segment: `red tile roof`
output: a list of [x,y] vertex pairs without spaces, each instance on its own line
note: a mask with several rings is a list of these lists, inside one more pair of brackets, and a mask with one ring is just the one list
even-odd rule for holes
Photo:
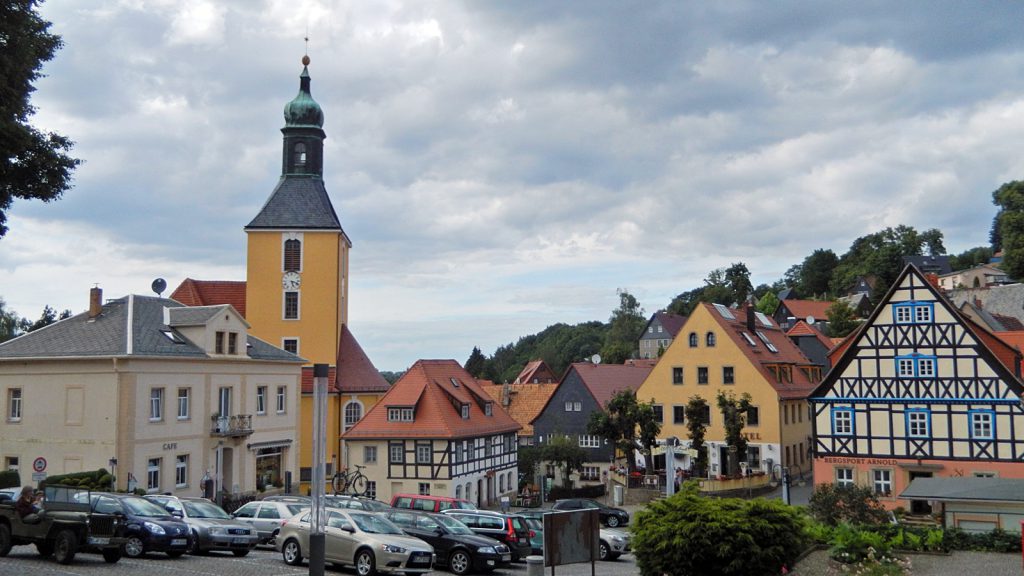
[[[506,409],[510,416],[523,427],[519,432],[519,436],[533,436],[532,420],[538,416],[558,386],[557,382],[550,383],[536,383],[499,385],[489,384],[484,384],[480,387],[492,398]],[[507,387],[509,397],[507,407],[502,401]]]
[[[399,379],[356,425],[342,435],[347,439],[426,438],[465,438],[518,431],[522,427],[481,388],[477,381],[454,360],[419,360]],[[414,422],[388,421],[388,407],[415,407]],[[464,420],[455,404],[469,404],[469,418]],[[489,401],[492,406],[492,416],[485,416],[481,403]]]
[[[796,399],[805,398],[819,383],[810,379],[801,367],[816,367],[775,323],[768,327],[755,320],[755,333],[748,331],[746,320],[746,308],[729,310],[735,318],[729,319],[721,315],[714,305],[706,303],[699,304],[716,320],[733,343],[776,391],[781,399]],[[774,366],[788,366],[792,377],[792,381],[780,380],[773,369]],[[756,332],[761,332],[778,352],[771,352]],[[752,347],[746,337],[756,344]]]
[[557,377],[543,360],[534,360],[527,363],[523,370],[515,379],[515,383],[519,384],[532,383],[546,383],[557,382]]
[[781,302],[793,317],[800,319],[805,319],[809,316],[813,316],[817,320],[827,320],[827,309],[831,306],[832,302],[828,301],[786,299]]
[[172,292],[170,298],[175,300],[187,306],[199,306],[225,304],[230,304],[244,317],[246,313],[246,281],[206,281],[187,278]]
[[337,365],[340,376],[337,383],[339,390],[344,393],[356,393],[360,392],[383,393],[390,389],[390,386],[373,364],[363,350],[358,342],[349,330],[347,325],[343,325],[337,360]]
[[573,363],[562,379],[563,383],[571,372],[576,372],[584,385],[590,392],[599,405],[604,408],[616,393],[627,389],[636,391],[647,377],[656,361],[652,362],[632,362],[620,365],[606,364],[595,364],[588,362]]
[[[301,387],[302,394],[313,394],[313,386],[314,382],[313,371],[313,366],[305,366],[302,368]],[[328,389],[328,394],[333,394],[338,393],[336,386],[336,369],[332,365],[329,369],[327,385]]]
[[826,350],[831,350],[834,345],[833,339],[829,338],[820,331],[808,324],[803,320],[799,320],[786,332],[787,336],[791,337],[812,336],[816,338],[825,346]]

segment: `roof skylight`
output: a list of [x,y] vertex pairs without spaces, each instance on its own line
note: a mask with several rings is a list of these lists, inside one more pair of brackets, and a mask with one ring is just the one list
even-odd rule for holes
[[774,326],[770,318],[762,312],[755,312],[756,317],[761,324],[766,327],[772,327]]
[[731,320],[735,320],[735,317],[729,309],[725,306],[721,304],[715,303],[714,306],[721,316],[726,319]]
[[779,353],[778,349],[774,346],[764,333],[760,331],[755,331],[758,336],[769,350],[774,353]]
[[755,341],[745,332],[741,332],[742,335],[751,347],[756,347],[756,341]]

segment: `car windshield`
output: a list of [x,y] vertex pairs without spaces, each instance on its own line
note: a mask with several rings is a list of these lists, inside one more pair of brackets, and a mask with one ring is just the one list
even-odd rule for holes
[[361,531],[369,533],[390,534],[403,534],[403,531],[390,521],[379,516],[364,513],[362,514],[351,514],[352,520]]
[[121,499],[122,506],[131,514],[139,516],[152,517],[163,517],[169,515],[167,511],[150,501],[140,497],[129,497]]
[[301,511],[310,507],[309,505],[295,504],[289,504],[285,506],[289,512],[293,515],[297,514]]
[[442,515],[432,517],[436,519],[437,523],[443,525],[450,533],[458,535],[464,535],[473,534],[473,531],[457,519]]
[[457,500],[452,503],[452,505],[454,508],[470,510],[474,510],[477,508],[471,502],[459,500]]
[[525,517],[526,522],[528,527],[536,531],[539,531],[543,529],[543,525],[542,521],[536,518],[529,517]]
[[212,502],[183,500],[181,501],[189,518],[202,518],[229,519],[231,518],[225,511]]
[[362,500],[366,509],[373,512],[383,512],[391,510],[391,507],[381,502],[374,500]]

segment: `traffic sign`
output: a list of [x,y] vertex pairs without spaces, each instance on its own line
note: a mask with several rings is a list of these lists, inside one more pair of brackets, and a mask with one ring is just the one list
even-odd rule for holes
[[45,471],[47,466],[47,462],[45,458],[41,457],[37,457],[33,462],[33,470],[38,473]]
[[36,483],[38,483],[46,479],[47,475],[45,472],[34,472],[32,475],[32,481]]

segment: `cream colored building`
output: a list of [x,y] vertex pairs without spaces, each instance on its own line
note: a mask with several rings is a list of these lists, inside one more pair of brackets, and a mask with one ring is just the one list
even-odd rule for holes
[[200,495],[208,477],[210,493],[216,488],[232,493],[255,491],[260,486],[280,484],[288,471],[298,480],[299,439],[295,437],[299,410],[302,359],[248,335],[248,325],[231,305],[186,307],[170,299],[131,295],[102,305],[100,289],[93,289],[89,311],[0,344],[0,458],[5,468],[18,468],[23,483],[33,482],[33,471],[45,461],[45,475],[97,469],[113,467],[118,489],[125,490],[130,483],[149,492]]

